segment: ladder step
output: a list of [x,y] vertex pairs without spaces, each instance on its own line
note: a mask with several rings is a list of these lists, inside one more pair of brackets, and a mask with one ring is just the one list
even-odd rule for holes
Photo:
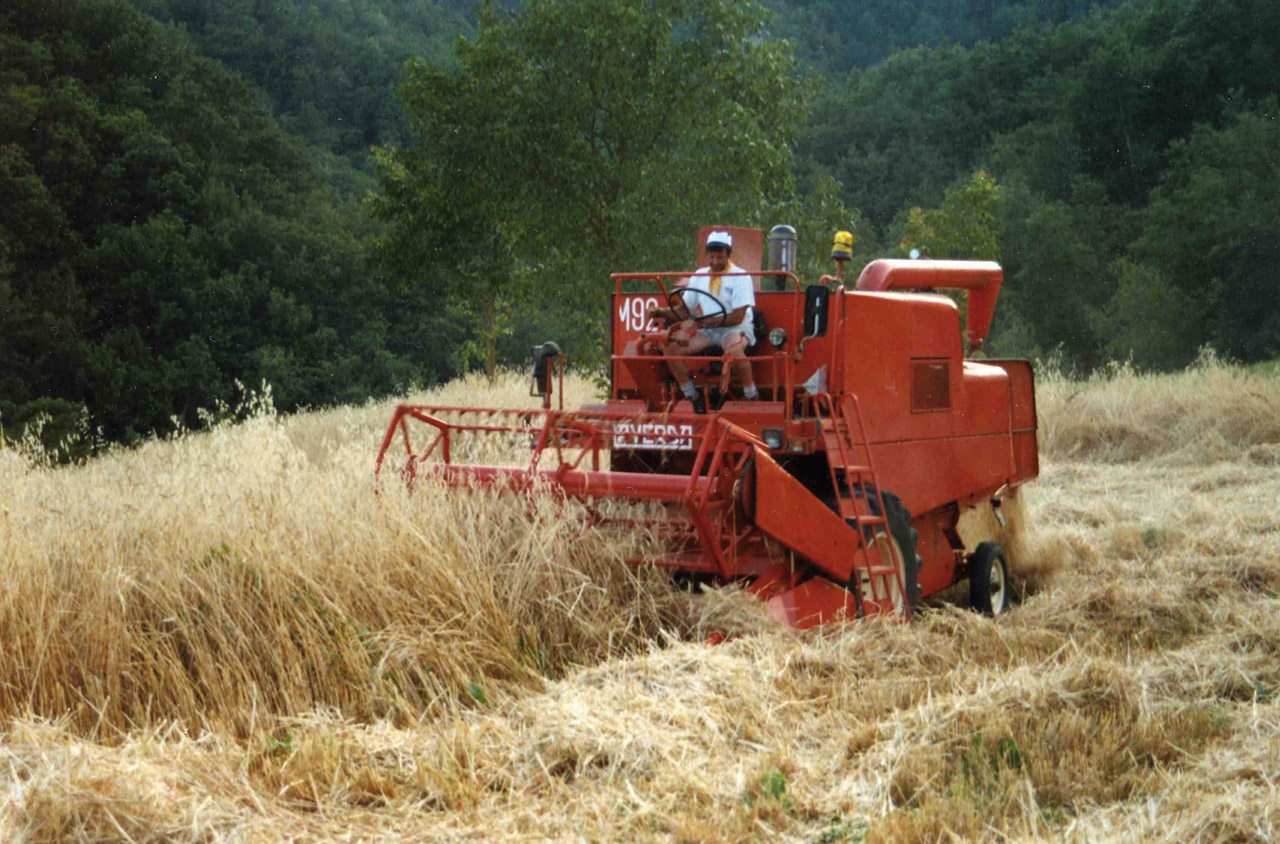
[[[850,527],[859,528],[876,527],[886,525],[886,520],[881,516],[861,514],[855,511],[845,516],[846,522],[855,521],[857,524],[851,524]],[[852,502],[847,499],[842,499],[842,504],[851,504]]]
[[871,566],[857,570],[864,572],[873,577],[892,575],[896,574],[898,570],[897,566],[885,566]]
[[829,400],[830,416],[822,421],[823,444],[832,463],[857,457],[865,457],[867,465],[831,466],[831,476],[839,502],[837,509],[860,539],[853,567],[862,583],[860,593],[866,605],[886,614],[894,612],[895,606],[893,595],[898,589],[900,573],[897,564],[886,564],[884,560],[893,560],[876,541],[876,536],[888,534],[888,523],[883,510],[879,480],[871,465],[872,455],[858,411],[856,400],[852,402],[853,418],[846,417],[843,404],[839,409]]

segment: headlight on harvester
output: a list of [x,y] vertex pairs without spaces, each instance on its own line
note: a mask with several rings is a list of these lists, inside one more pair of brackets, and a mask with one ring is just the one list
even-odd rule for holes
[[769,333],[768,338],[770,342],[775,348],[780,349],[785,343],[787,339],[787,335],[786,330],[780,327],[775,327]]
[[780,429],[767,428],[762,430],[761,437],[765,445],[771,449],[781,449],[783,446],[783,431]]

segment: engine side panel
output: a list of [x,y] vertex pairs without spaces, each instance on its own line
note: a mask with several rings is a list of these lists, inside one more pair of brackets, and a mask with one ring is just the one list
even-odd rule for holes
[[845,318],[838,346],[837,379],[844,389],[856,396],[882,486],[899,495],[912,514],[926,513],[954,502],[965,502],[1036,474],[1034,409],[1029,365],[1022,362],[995,365],[962,358],[959,309],[950,299],[935,294],[850,293],[844,296]]

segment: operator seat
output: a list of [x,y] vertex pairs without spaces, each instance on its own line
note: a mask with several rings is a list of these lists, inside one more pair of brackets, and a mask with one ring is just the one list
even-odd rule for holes
[[[755,343],[747,348],[746,353],[748,357],[753,356],[757,348],[766,340],[768,332],[765,316],[759,307],[752,307],[752,324]],[[712,344],[697,354],[698,356],[707,357],[721,357],[725,352],[720,344]],[[718,375],[720,371],[718,361],[713,366],[712,374]]]

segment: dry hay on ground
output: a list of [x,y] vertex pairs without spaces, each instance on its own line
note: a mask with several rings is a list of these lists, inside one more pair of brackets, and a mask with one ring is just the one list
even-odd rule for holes
[[[1275,785],[1280,766],[1280,478],[1266,458],[1280,437],[1210,412],[1236,401],[1275,403],[1280,384],[1217,365],[1174,376],[1045,382],[1039,397],[1046,435],[1043,475],[1012,507],[1028,516],[1007,540],[1030,593],[1013,614],[993,622],[954,607],[931,608],[909,627],[867,623],[803,636],[763,623],[757,603],[730,589],[693,600],[653,573],[628,569],[616,544],[575,534],[567,514],[434,493],[369,495],[369,463],[389,405],[277,419],[270,416],[56,471],[0,451],[0,633],[7,645],[0,656],[0,829],[7,838],[175,840],[318,838],[494,838],[856,841],[1002,837],[1147,840],[1274,840],[1280,811]],[[1155,431],[1141,455],[1070,426],[1093,425],[1103,408],[1124,429]],[[431,400],[472,402],[485,386],[473,380]],[[486,404],[514,403],[524,383],[513,378]],[[1167,397],[1178,395],[1184,424],[1164,424]],[[702,644],[714,627],[742,633],[722,646]],[[992,526],[971,516],[971,542]]]

